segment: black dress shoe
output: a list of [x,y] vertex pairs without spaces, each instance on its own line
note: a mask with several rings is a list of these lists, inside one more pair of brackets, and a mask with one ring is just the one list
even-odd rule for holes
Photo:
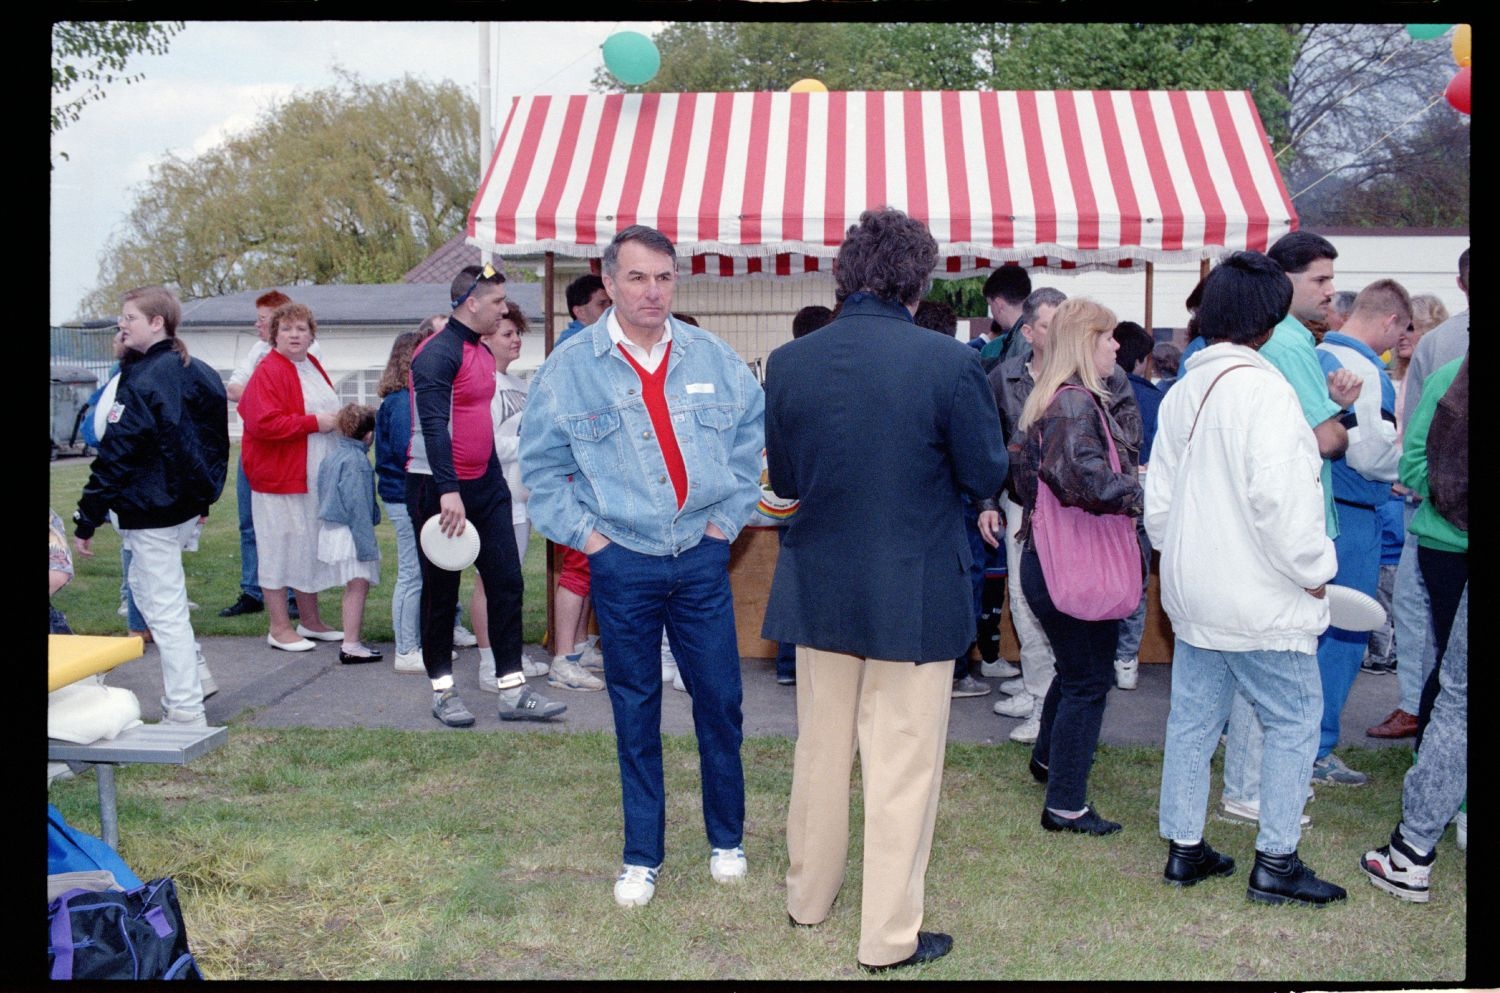
[[1180,886],[1191,886],[1203,879],[1213,876],[1228,876],[1234,872],[1235,864],[1234,859],[1216,851],[1201,840],[1197,845],[1186,845],[1171,841],[1169,848],[1169,855],[1164,872],[1164,882]]
[[1257,850],[1254,864],[1249,879],[1247,897],[1254,901],[1270,904],[1292,903],[1310,906],[1322,906],[1330,902],[1344,900],[1348,894],[1344,889],[1334,884],[1318,879],[1313,871],[1302,863],[1295,852],[1283,855],[1271,855]]
[[880,972],[930,962],[942,957],[950,952],[954,941],[947,933],[919,931],[917,938],[917,946],[914,952],[906,958],[897,962],[884,965],[873,966],[860,963],[861,967],[870,972]]
[[1041,824],[1044,829],[1055,832],[1063,831],[1101,836],[1122,830],[1122,825],[1102,818],[1089,806],[1082,815],[1072,818],[1061,817],[1044,807],[1041,818]]
[[1047,766],[1039,762],[1036,758],[1032,757],[1029,761],[1029,771],[1035,781],[1040,784],[1046,784],[1048,781],[1048,776],[1049,770]]
[[380,651],[371,649],[369,655],[357,655],[346,652],[341,649],[339,653],[339,662],[346,665],[370,663],[382,661],[383,655]]
[[232,617],[263,612],[264,608],[262,601],[242,592],[237,601],[219,612],[220,617]]

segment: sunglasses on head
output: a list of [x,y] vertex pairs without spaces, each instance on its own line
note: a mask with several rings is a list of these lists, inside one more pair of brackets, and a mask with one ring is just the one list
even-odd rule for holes
[[451,302],[452,309],[456,310],[471,294],[481,281],[495,278],[498,274],[492,263],[486,263],[471,283],[465,292]]

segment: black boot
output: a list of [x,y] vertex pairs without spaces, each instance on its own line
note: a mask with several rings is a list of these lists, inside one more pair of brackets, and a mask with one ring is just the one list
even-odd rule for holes
[[1213,876],[1228,876],[1234,872],[1235,864],[1234,859],[1216,851],[1202,841],[1194,845],[1186,845],[1174,841],[1169,844],[1169,855],[1164,872],[1164,882],[1180,886],[1191,886],[1203,879]]
[[1318,879],[1313,871],[1302,863],[1295,852],[1283,855],[1272,855],[1257,850],[1254,864],[1249,880],[1247,895],[1253,901],[1271,904],[1295,903],[1310,906],[1319,906],[1346,898],[1346,891],[1337,885]]

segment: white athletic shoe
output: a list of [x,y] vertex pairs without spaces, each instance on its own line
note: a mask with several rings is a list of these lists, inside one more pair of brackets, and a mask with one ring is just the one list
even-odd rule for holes
[[655,881],[661,866],[653,867],[626,864],[623,867],[614,886],[614,899],[620,907],[644,906],[650,902],[655,892]]
[[1134,690],[1137,686],[1139,665],[1138,658],[1132,657],[1128,659],[1116,659],[1114,665],[1116,676],[1116,686],[1122,690]]
[[[1252,823],[1258,823],[1259,817],[1259,801],[1241,801],[1228,798],[1224,798],[1221,805],[1220,819],[1233,822]],[[1300,818],[1300,825],[1304,827],[1310,824],[1311,817],[1304,813]]]
[[733,883],[741,881],[747,875],[747,861],[743,848],[738,846],[732,849],[712,848],[709,866],[712,878],[719,883]]
[[408,653],[395,653],[393,664],[394,671],[399,673],[418,674],[427,675],[422,652],[419,648],[418,650]]
[[522,663],[522,671],[524,676],[528,678],[543,676],[547,675],[550,670],[550,664],[544,660],[534,660],[529,656],[523,654]]
[[1024,682],[1021,678],[1017,677],[1006,680],[999,684],[998,690],[1002,693],[1012,695],[1016,695],[1026,692]]
[[1036,698],[1023,690],[1019,693],[1010,697],[1003,697],[995,702],[993,709],[994,713],[1003,716],[1017,718],[1029,718],[1035,706]]
[[604,682],[584,669],[577,663],[564,656],[559,656],[552,660],[547,678],[548,685],[557,688],[582,691],[596,691],[605,689]]
[[454,626],[453,637],[453,645],[458,648],[465,648],[477,646],[477,637],[460,623]]
[[1021,672],[1020,668],[1010,663],[1001,657],[993,662],[981,661],[981,675],[988,678],[1011,678],[1019,676]]
[[672,680],[672,687],[678,691],[686,692],[686,688],[679,668],[675,667]]

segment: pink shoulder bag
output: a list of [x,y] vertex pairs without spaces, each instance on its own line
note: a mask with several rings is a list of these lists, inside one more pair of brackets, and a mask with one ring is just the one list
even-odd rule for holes
[[[1031,517],[1032,538],[1050,596],[1056,609],[1075,618],[1090,621],[1120,619],[1130,616],[1138,606],[1142,590],[1142,554],[1133,519],[1127,514],[1094,514],[1081,508],[1063,505],[1048,484],[1038,475],[1035,505]],[[1114,473],[1122,471],[1118,454],[1105,414],[1095,401]],[[1059,389],[1079,389],[1075,386],[1064,386]]]

